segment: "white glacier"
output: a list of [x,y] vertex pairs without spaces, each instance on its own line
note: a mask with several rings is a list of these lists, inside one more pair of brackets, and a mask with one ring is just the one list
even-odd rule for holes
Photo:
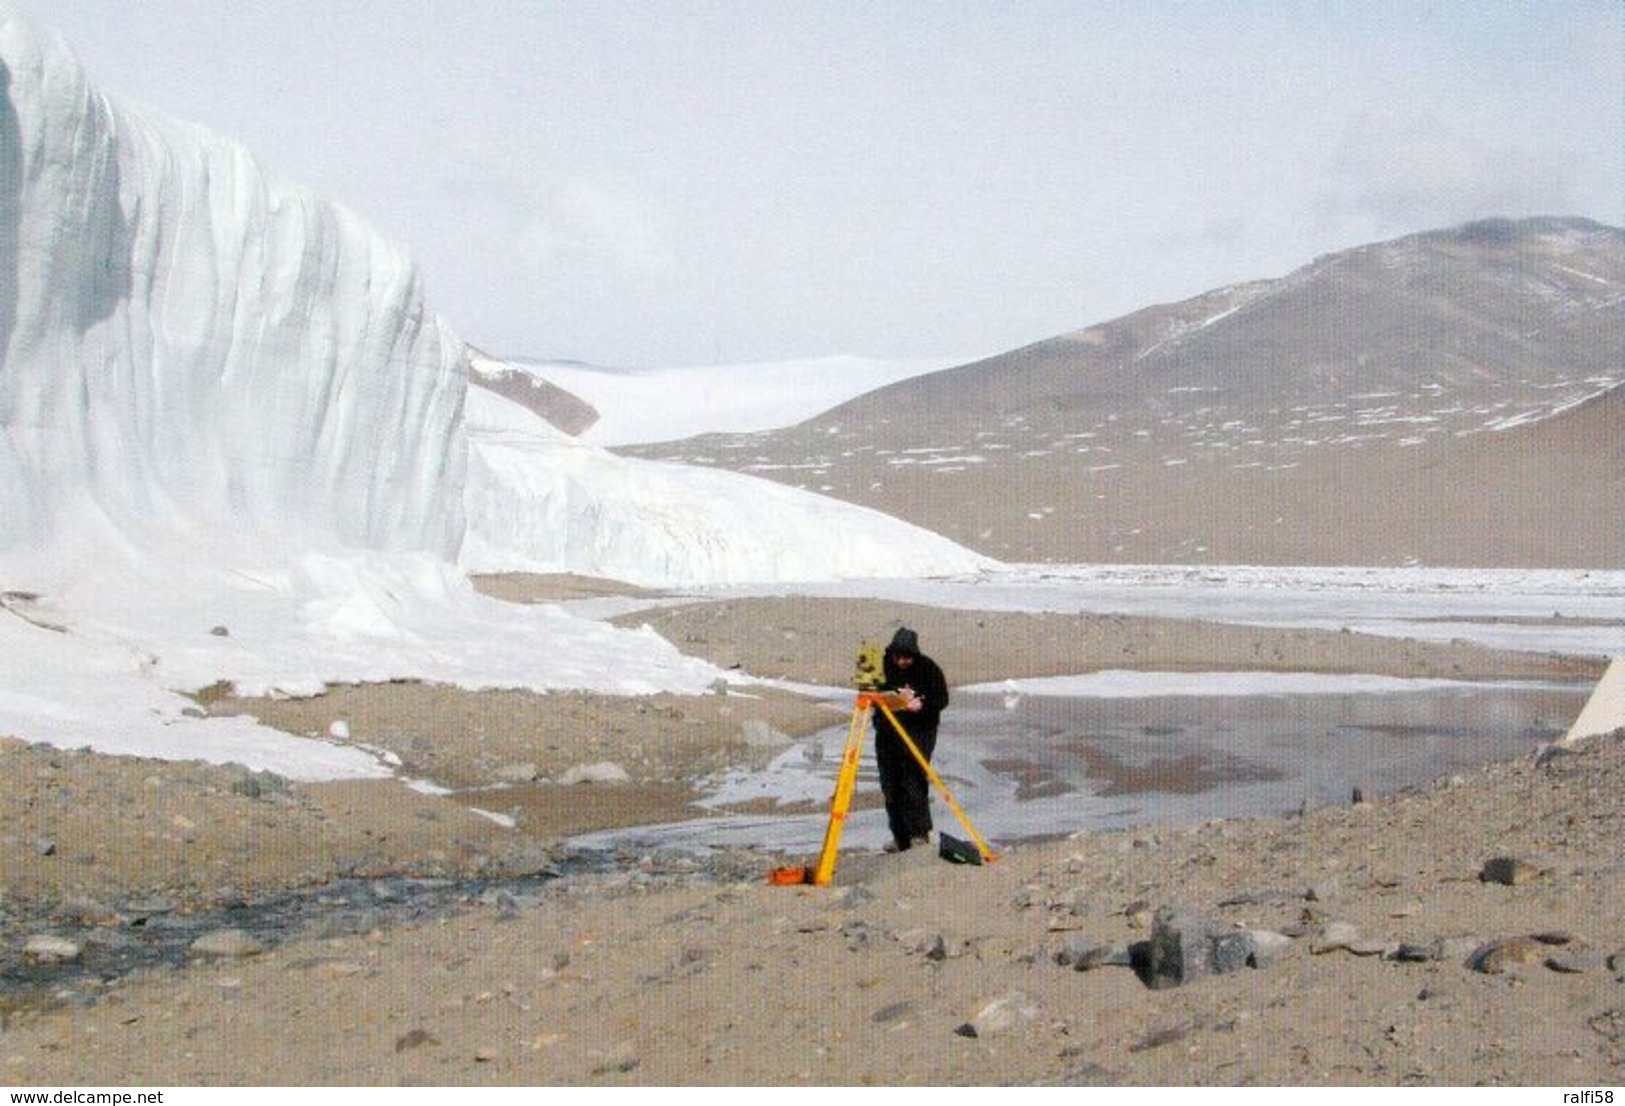
[[0,286],[0,550],[54,546],[81,538],[84,523],[104,524],[140,545],[145,535],[190,530],[249,542],[286,541],[291,529],[305,543],[455,555],[462,529],[460,482],[466,455],[459,412],[466,381],[463,346],[425,306],[417,271],[402,251],[362,228],[351,214],[267,173],[244,148],[163,116],[122,106],[95,91],[61,40],[0,9],[0,54],[6,93],[0,105]]
[[811,581],[974,572],[994,563],[955,544],[882,514],[737,473],[619,457],[569,438],[518,405],[480,389],[470,389],[467,406],[471,456],[465,503],[469,526],[461,561],[469,571],[574,572],[652,586],[703,586],[796,580]]
[[299,777],[390,774],[392,768],[364,750],[278,734],[243,719],[203,719],[184,693],[223,680],[248,693],[312,694],[330,682],[420,678],[474,687],[582,688],[629,694],[705,691],[722,673],[683,655],[651,631],[624,631],[550,607],[515,607],[476,594],[457,558],[472,567],[609,573],[645,583],[764,582],[803,572],[817,578],[957,570],[981,558],[901,523],[761,482],[631,462],[539,431],[537,419],[481,420],[471,443],[463,416],[469,376],[465,346],[428,307],[412,261],[340,208],[270,173],[238,144],[98,93],[65,44],[0,1],[0,649],[0,734],[128,754],[234,761]]
[[[208,543],[239,542],[259,557],[267,545],[423,552],[453,560],[466,542],[471,568],[594,572],[652,585],[955,573],[986,562],[936,536],[849,506],[766,482],[631,461],[557,437],[532,434],[515,417],[483,430],[474,452],[479,478],[464,485],[469,456],[463,413],[468,377],[465,347],[426,306],[416,271],[402,251],[369,232],[347,212],[269,174],[240,146],[160,115],[121,106],[96,92],[60,41],[4,14],[0,42],[9,88],[0,146],[8,147],[0,262],[0,412],[8,446],[0,459],[0,550],[51,548],[97,535],[81,528],[90,519],[140,548],[181,534]],[[479,510],[465,527],[465,502]]]

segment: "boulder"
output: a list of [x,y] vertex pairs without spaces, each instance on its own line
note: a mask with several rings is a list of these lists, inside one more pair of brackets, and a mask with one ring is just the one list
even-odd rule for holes
[[1259,965],[1258,947],[1252,933],[1235,929],[1201,916],[1171,907],[1163,907],[1154,914],[1150,938],[1131,947],[1133,966],[1143,982],[1152,989],[1165,989],[1180,986],[1208,975],[1223,974]]

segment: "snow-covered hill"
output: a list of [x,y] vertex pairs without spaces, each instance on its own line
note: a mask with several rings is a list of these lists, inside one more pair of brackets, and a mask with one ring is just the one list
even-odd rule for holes
[[560,362],[518,362],[522,370],[583,400],[601,416],[580,435],[583,440],[611,447],[672,441],[713,433],[745,433],[782,428],[818,415],[867,392],[963,363],[963,359],[903,360],[846,356],[769,363],[696,366],[647,371],[615,370]]

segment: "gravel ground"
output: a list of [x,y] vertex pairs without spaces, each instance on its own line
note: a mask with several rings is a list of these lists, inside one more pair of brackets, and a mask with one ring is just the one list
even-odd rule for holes
[[[311,786],[237,769],[114,758],[7,742],[0,746],[0,862],[6,867],[0,1072],[9,1084],[1142,1084],[1423,1084],[1610,1085],[1625,1067],[1625,846],[1621,842],[1625,734],[1593,740],[1575,754],[1496,765],[1389,798],[1288,819],[1155,827],[1014,847],[988,867],[950,866],[927,852],[843,856],[832,888],[766,886],[767,857],[626,856],[600,874],[575,874],[560,838],[581,830],[683,817],[697,776],[757,756],[746,729],[763,724],[795,737],[837,721],[828,706],[784,692],[648,699],[482,692],[392,683],[331,691],[307,701],[209,703],[211,711],[247,711],[294,733],[324,734],[341,719],[355,740],[394,749],[413,775],[457,790],[429,796],[393,780]],[[1328,634],[1115,618],[991,615],[790,599],[667,608],[640,616],[685,650],[760,676],[839,686],[849,674],[854,644],[908,622],[958,683],[1111,668],[1336,671],[1474,677],[1596,678],[1598,662]],[[413,880],[487,880],[565,873],[536,883],[473,883],[421,918],[383,910],[362,924],[196,951],[188,964],[122,974],[79,970],[100,941],[130,940],[156,911],[230,931],[231,912],[290,889],[332,900]],[[1273,961],[1156,990],[1129,967],[1060,965],[1095,947],[1121,952],[1151,936],[1149,916],[1162,906],[1281,936]],[[509,599],[532,601],[591,583],[508,579]],[[1522,861],[1510,886],[1479,879],[1484,862],[1500,855]],[[1503,940],[1486,973],[1465,965],[1475,948]],[[605,763],[625,773],[619,783],[584,770]]]

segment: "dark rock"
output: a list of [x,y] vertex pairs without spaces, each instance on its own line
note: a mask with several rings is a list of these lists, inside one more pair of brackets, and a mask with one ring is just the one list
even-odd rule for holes
[[1484,862],[1478,877],[1483,882],[1511,886],[1529,883],[1539,877],[1540,870],[1527,862],[1514,857],[1501,856],[1492,858]]
[[1156,912],[1150,938],[1130,948],[1132,967],[1150,989],[1165,989],[1179,986],[1211,974],[1224,974],[1258,964],[1255,938],[1249,933],[1224,926],[1201,916],[1164,906]]
[[1419,963],[1436,961],[1442,958],[1442,945],[1438,942],[1421,943],[1401,942],[1385,957],[1390,960],[1403,963]]
[[416,1028],[396,1039],[394,1047],[395,1052],[400,1053],[427,1045],[438,1045],[439,1041],[425,1029]]

